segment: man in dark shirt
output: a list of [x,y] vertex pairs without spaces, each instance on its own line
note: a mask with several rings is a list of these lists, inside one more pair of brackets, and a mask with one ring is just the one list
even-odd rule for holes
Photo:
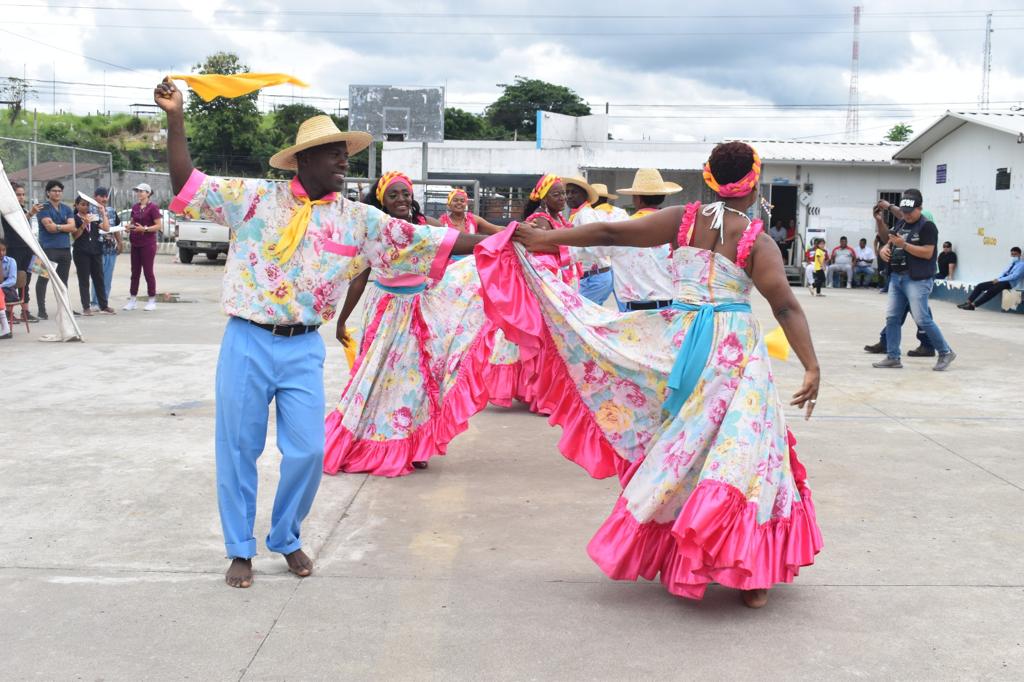
[[938,267],[938,273],[935,279],[953,279],[957,263],[957,254],[953,251],[951,242],[945,241],[942,246],[942,250],[937,259]]
[[[60,181],[52,180],[46,183],[46,192],[48,201],[38,213],[39,231],[39,242],[49,260],[54,263],[58,275],[63,283],[67,286],[72,259],[70,234],[76,231],[75,222],[72,209],[61,202],[64,186]],[[46,311],[46,293],[49,279],[45,277],[38,277],[35,290],[39,319],[48,319]]]
[[[928,337],[939,356],[933,370],[945,371],[956,357],[932,317],[928,300],[937,270],[936,263],[937,228],[933,222],[924,218],[921,213],[923,199],[919,189],[908,189],[902,195],[898,214],[899,220],[890,232],[881,211],[875,211],[876,229],[879,237],[886,240],[889,253],[890,281],[886,328],[887,358],[872,365],[877,368],[901,368],[900,349],[902,314],[908,303],[915,322]],[[890,203],[882,200],[877,206],[884,211],[893,209]]]

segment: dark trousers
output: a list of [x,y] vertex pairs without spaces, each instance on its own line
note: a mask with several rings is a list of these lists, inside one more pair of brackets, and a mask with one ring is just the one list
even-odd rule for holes
[[[52,249],[46,248],[44,251],[48,259],[55,264],[58,276],[63,283],[67,286],[72,259],[71,249]],[[43,314],[46,314],[46,295],[49,279],[45,277],[38,277],[36,284],[35,289],[38,311]]]
[[30,286],[32,274],[29,270],[29,265],[34,254],[29,247],[8,247],[8,255],[16,261],[18,271],[26,271],[26,276],[25,291],[24,295],[26,304],[30,302]]
[[825,270],[816,270],[813,274],[813,278],[814,286],[816,293],[820,294],[821,290],[825,283]]
[[996,283],[990,282],[982,282],[977,285],[969,295],[968,300],[976,306],[981,306],[1002,292],[1011,288],[1010,282],[1000,282]]
[[130,295],[134,297],[138,294],[140,279],[140,274],[144,273],[147,286],[147,295],[154,298],[157,293],[154,265],[157,248],[157,243],[154,241],[140,246],[132,245],[130,254],[131,268]]
[[79,249],[74,249],[73,255],[78,282],[80,297],[82,302],[83,310],[87,311],[90,307],[91,303],[90,281],[96,289],[98,305],[101,310],[108,308],[108,303],[104,284],[103,261],[102,254],[85,252]]
[[[919,343],[921,350],[926,352],[931,351],[935,351],[926,333],[920,327],[916,327],[916,337]],[[903,325],[911,311],[909,304],[905,308],[899,325]],[[880,336],[880,342],[882,346],[886,346],[887,340],[885,327],[883,327]]]

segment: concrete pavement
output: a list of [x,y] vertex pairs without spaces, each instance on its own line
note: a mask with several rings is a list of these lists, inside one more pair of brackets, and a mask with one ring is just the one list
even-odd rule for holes
[[[158,257],[159,288],[198,301],[80,320],[86,344],[45,344],[34,341],[52,322],[0,344],[4,404],[0,468],[0,649],[5,653],[3,679],[609,679],[1020,679],[1024,674],[1024,398],[1021,391],[1024,317],[934,304],[937,320],[960,357],[947,374],[929,371],[933,360],[905,359],[905,370],[873,370],[862,346],[877,340],[886,298],[870,291],[828,290],[821,300],[797,292],[808,313],[823,368],[823,388],[816,417],[807,423],[790,414],[802,461],[807,465],[826,547],[795,584],[774,589],[767,608],[746,610],[734,591],[713,587],[699,604],[671,597],[657,584],[612,582],[587,558],[584,546],[615,502],[616,482],[594,480],[556,453],[557,430],[522,409],[487,409],[429,470],[394,480],[348,475],[325,478],[303,535],[318,571],[302,582],[286,572],[284,560],[261,549],[253,588],[227,589],[213,478],[213,373],[223,321],[218,304],[220,264],[183,265]],[[272,427],[262,460],[257,538],[266,534],[278,459]],[[325,329],[329,350],[326,372],[328,403],[336,399],[345,378],[344,354]],[[801,373],[796,361],[776,364],[782,392],[795,390]],[[118,305],[126,295],[128,259],[119,259],[112,299]],[[763,300],[754,305],[768,329],[773,326]]]

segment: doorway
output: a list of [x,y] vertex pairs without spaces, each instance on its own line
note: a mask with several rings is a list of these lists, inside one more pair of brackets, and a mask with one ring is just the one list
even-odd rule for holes
[[[784,264],[791,265],[800,262],[800,255],[802,251],[802,240],[796,227],[797,209],[797,185],[791,185],[771,184],[770,189],[770,202],[773,207],[771,211],[771,223],[770,227],[781,221],[783,227],[787,229],[787,246],[783,250]],[[791,220],[795,228],[791,233],[790,229]]]

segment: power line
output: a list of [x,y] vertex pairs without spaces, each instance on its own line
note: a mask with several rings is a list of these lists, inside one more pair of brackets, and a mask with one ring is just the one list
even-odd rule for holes
[[43,42],[15,32],[0,28],[0,32],[20,38],[29,42],[35,43],[49,48],[81,57],[85,59],[130,72],[137,73],[142,73],[135,69],[104,60],[92,57],[83,53],[76,52],[62,47]]
[[[593,38],[593,33],[574,31],[474,31],[452,29],[438,30],[430,29],[418,31],[401,30],[331,29],[324,28],[250,27],[217,25],[219,31],[234,33],[257,33],[319,35],[382,36],[444,36],[481,38],[505,36],[514,37],[570,37]],[[602,39],[648,37],[735,37],[736,31],[711,32],[707,31],[652,31],[630,32],[619,31],[603,35]],[[171,31],[185,31],[210,30],[210,27],[198,25],[182,26],[95,23],[90,28],[122,30]],[[853,30],[761,30],[757,33],[762,36],[851,35]],[[80,28],[81,24],[73,22],[63,23],[48,21],[14,21],[8,23],[23,26],[32,26]],[[927,28],[919,27],[918,32],[939,33],[978,32],[979,28]],[[907,34],[908,30],[904,28],[861,30],[860,34]],[[1001,31],[1024,31],[1024,25],[1000,27]]]

